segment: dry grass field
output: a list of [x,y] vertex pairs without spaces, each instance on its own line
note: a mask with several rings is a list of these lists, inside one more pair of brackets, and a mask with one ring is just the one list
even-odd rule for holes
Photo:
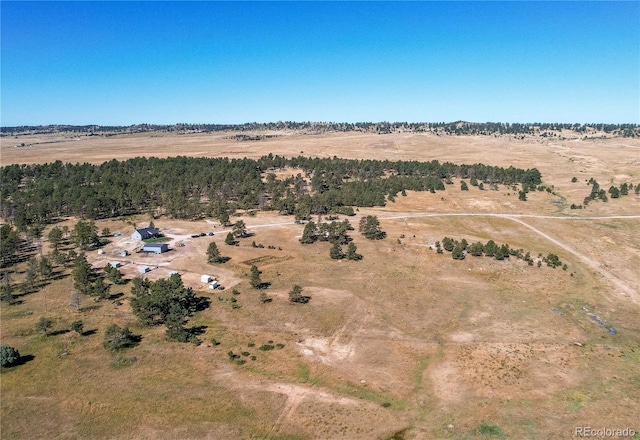
[[[590,190],[585,181],[593,177],[605,188],[625,182],[640,183],[640,141],[631,139],[545,140],[539,138],[430,136],[412,133],[378,135],[347,132],[312,136],[286,132],[262,141],[238,142],[221,133],[192,135],[125,135],[106,138],[61,136],[2,138],[1,164],[58,161],[95,163],[138,156],[199,156],[258,157],[268,154],[477,163],[539,169],[546,185],[554,185],[556,196],[546,192],[532,192],[525,203],[510,189],[461,191],[459,181],[436,194],[410,192],[381,208],[362,208],[349,220],[356,228],[361,215],[376,214],[387,237],[377,242],[350,231],[363,261],[330,260],[328,243],[299,244],[304,225],[293,224],[293,218],[267,213],[241,217],[254,235],[233,246],[224,245],[226,230],[213,220],[191,222],[160,218],[153,221],[172,240],[170,252],[156,256],[117,256],[118,250],[134,251],[133,224],[146,225],[150,219],[144,216],[98,221],[96,226],[123,233],[106,246],[104,256],[92,250],[87,257],[96,268],[118,259],[127,279],[137,275],[139,265],[150,265],[149,279],[165,278],[172,269],[180,272],[186,285],[210,299],[211,307],[195,314],[188,325],[205,326],[200,345],[166,342],[163,328],[140,327],[129,307],[130,283],[111,291],[124,295],[109,302],[84,298],[80,313],[69,307],[72,285],[68,269],[38,292],[22,296],[18,305],[1,305],[1,339],[27,357],[24,364],[1,371],[1,438],[14,439],[52,438],[69,439],[471,439],[476,438],[573,439],[575,426],[640,429],[640,197],[633,194],[571,211],[571,203],[580,204]],[[429,247],[446,236],[473,242],[492,240],[538,254],[556,253],[568,269],[531,266],[521,260],[469,256],[460,262]],[[112,323],[128,326],[143,338],[138,346],[114,355],[101,346],[105,327]],[[248,283],[251,263],[260,267],[271,302],[263,304]],[[206,263],[206,248],[212,240],[231,261],[216,265]],[[289,304],[288,291],[297,283],[312,300],[307,304]],[[53,335],[37,335],[33,326],[43,315],[55,320]],[[199,281],[201,273],[215,276],[226,289],[213,291]],[[82,319],[89,334],[82,336],[68,330],[71,322]],[[587,315],[593,312],[618,331],[614,336]],[[241,366],[228,360],[229,350],[247,361]],[[18,266],[13,276],[17,282],[24,277],[24,266]],[[216,235],[191,239],[193,233],[211,231]],[[238,289],[237,308],[232,308],[232,289]],[[263,344],[280,345],[269,351],[258,350]],[[15,149],[20,142],[34,145]]]

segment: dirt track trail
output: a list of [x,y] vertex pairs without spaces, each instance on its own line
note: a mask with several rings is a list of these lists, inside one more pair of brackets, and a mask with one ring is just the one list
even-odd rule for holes
[[640,297],[637,291],[633,288],[629,286],[594,260],[580,253],[574,249],[522,220],[527,218],[538,219],[545,219],[581,221],[623,219],[640,219],[640,215],[630,215],[578,217],[566,217],[542,215],[518,214],[478,213],[411,213],[406,215],[381,216],[380,219],[399,219],[410,218],[433,217],[473,216],[480,217],[495,217],[507,219],[521,224],[575,256],[599,273],[609,282],[622,291],[631,298],[634,303],[640,304]]
[[[523,219],[551,219],[561,221],[582,221],[605,220],[625,220],[640,219],[640,215],[623,215],[601,216],[575,217],[569,217],[546,215],[522,214],[482,213],[439,213],[416,212],[410,213],[387,215],[378,215],[379,220],[390,220],[414,218],[439,217],[494,217],[506,219],[519,223],[531,230],[542,237],[560,247],[575,256],[601,275],[605,279],[610,283],[630,297],[634,303],[640,304],[640,295],[638,291],[628,285],[622,280],[607,270],[600,264],[596,261],[580,253],[571,247],[563,243],[555,238],[525,222]],[[281,227],[296,224],[294,221],[283,222],[253,225],[248,225],[248,229],[259,228]],[[217,233],[226,233],[232,230],[224,230]],[[355,221],[359,218],[355,216]]]

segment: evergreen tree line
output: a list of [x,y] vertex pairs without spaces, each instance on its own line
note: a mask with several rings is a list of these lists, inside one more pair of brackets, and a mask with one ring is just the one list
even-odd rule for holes
[[[583,205],[586,207],[591,201],[598,200],[605,202],[609,200],[607,193],[613,199],[628,195],[630,191],[634,190],[636,195],[640,194],[640,183],[635,185],[635,191],[633,183],[623,183],[618,186],[611,185],[608,191],[601,187],[599,183],[594,179],[590,178],[587,184],[591,186],[591,190],[589,196],[585,197],[582,205],[571,204],[571,209],[581,209]],[[574,177],[575,180],[572,179],[572,183],[578,180]]]
[[[498,245],[494,240],[490,240],[486,243],[479,242],[470,243],[464,238],[459,241],[449,237],[444,237],[441,244],[438,240],[435,244],[436,252],[441,254],[447,251],[451,253],[453,259],[462,260],[468,255],[479,257],[484,256],[490,257],[499,260],[504,260],[513,257],[526,261],[529,266],[533,266],[534,260],[531,256],[530,252],[526,252],[522,249],[513,249],[507,244]],[[559,257],[553,253],[549,253],[545,258],[540,253],[538,256],[538,267],[545,263],[550,267],[554,268],[562,266],[565,271],[568,265],[562,263]]]
[[[439,162],[355,160],[332,158],[288,158],[270,155],[258,159],[198,158],[177,157],[164,159],[152,158],[136,158],[123,161],[112,160],[99,165],[55,162],[41,165],[11,165],[0,168],[0,186],[1,216],[23,232],[33,225],[43,225],[60,216],[77,216],[87,219],[97,219],[144,213],[151,213],[183,219],[194,219],[210,216],[226,222],[236,208],[272,210],[306,220],[312,214],[342,213],[353,214],[352,207],[384,206],[386,197],[408,190],[433,192],[446,189],[442,181],[451,182],[451,177],[472,178],[489,183],[536,185],[542,181],[538,169],[503,168],[480,164],[460,165]],[[272,171],[288,167],[304,169],[304,174],[279,180]]]
[[233,132],[294,130],[315,133],[338,132],[360,132],[384,134],[398,132],[421,132],[454,135],[471,135],[526,134],[533,135],[549,131],[572,131],[578,133],[587,133],[591,131],[600,131],[610,134],[626,137],[640,137],[640,129],[638,124],[573,123],[535,123],[469,122],[462,121],[448,122],[359,122],[355,123],[296,121],[280,121],[267,123],[221,124],[175,124],[171,125],[139,124],[128,126],[112,126],[90,125],[79,126],[69,125],[28,126],[0,127],[1,135],[69,133],[110,136],[121,134],[127,134],[157,132],[172,133],[212,133],[229,131]]

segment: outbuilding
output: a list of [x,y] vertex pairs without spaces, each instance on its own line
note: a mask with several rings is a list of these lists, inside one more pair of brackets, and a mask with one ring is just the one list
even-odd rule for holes
[[169,249],[168,245],[165,243],[148,243],[143,246],[142,252],[149,253],[154,253],[158,254],[163,253],[168,251]]
[[175,274],[179,275],[179,272],[175,270],[173,270],[169,272],[169,277],[170,277]]
[[213,281],[209,284],[209,288],[211,289],[215,289],[219,286],[218,285],[217,281]]
[[201,282],[204,283],[209,283],[212,279],[212,277],[208,275],[201,275]]
[[112,261],[114,262],[110,262],[111,267],[114,268],[118,268],[122,266],[122,264],[118,261]]
[[150,271],[150,268],[147,266],[140,266],[138,269],[139,273],[146,273]]

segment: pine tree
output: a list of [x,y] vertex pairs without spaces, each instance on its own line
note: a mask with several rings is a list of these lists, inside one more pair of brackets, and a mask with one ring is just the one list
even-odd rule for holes
[[462,246],[459,245],[455,247],[452,252],[452,258],[457,260],[461,260],[465,259],[465,255]]
[[72,275],[74,283],[74,289],[83,294],[90,294],[91,290],[91,266],[88,262],[85,254],[82,252],[78,254],[74,260]]
[[484,247],[482,243],[481,242],[477,242],[473,244],[469,248],[468,252],[473,256],[482,256],[484,251]]
[[13,288],[10,282],[7,280],[0,285],[0,301],[5,302],[9,304],[13,303],[15,299],[13,292]]
[[28,260],[27,267],[25,273],[25,283],[30,289],[34,284],[39,275],[37,259],[35,257]]
[[357,253],[357,249],[356,245],[352,242],[348,244],[346,256],[348,260],[350,260],[357,261],[362,260],[363,256],[362,255]]
[[79,221],[74,228],[74,238],[76,245],[82,249],[86,249],[90,246],[98,243],[97,227],[93,221]]
[[338,260],[344,258],[344,254],[343,253],[340,245],[336,242],[335,241],[330,249],[330,258]]
[[18,350],[6,344],[2,344],[0,347],[0,367],[9,367],[19,362],[21,356]]
[[303,290],[302,287],[296,284],[297,285],[294,285],[289,293],[289,301],[292,303],[299,303],[303,304],[308,303],[311,298],[307,296],[303,296],[302,293]]
[[63,235],[62,228],[61,230],[58,226],[54,226],[50,231],[48,235],[49,243],[50,241],[52,248],[53,246],[54,251],[57,250],[61,242],[63,237]]
[[378,218],[375,216],[369,215],[360,219],[359,226],[359,230],[365,237],[369,239],[376,240],[382,239],[386,237],[386,233],[380,229],[380,224]]
[[252,287],[257,289],[261,288],[263,284],[260,277],[261,271],[258,270],[257,266],[253,265],[252,265],[250,269],[250,283]]
[[223,263],[229,260],[228,259],[228,258],[221,256],[220,252],[215,242],[211,242],[208,247],[207,252],[208,262],[211,263]]
[[309,221],[305,226],[300,242],[304,244],[311,244],[318,240],[318,229],[313,221]]
[[246,226],[243,220],[238,220],[234,225],[232,231],[234,239],[235,238],[243,238],[247,236],[247,233]]
[[96,280],[91,287],[90,293],[94,298],[101,299],[106,299],[108,295],[111,285],[105,284],[102,277],[96,279]]
[[622,183],[620,187],[620,195],[628,195],[629,189],[629,185],[626,183]]
[[611,186],[609,190],[609,192],[611,196],[611,198],[619,198],[620,196],[620,191],[617,187],[613,186]]
[[40,275],[42,279],[46,280],[50,278],[51,277],[53,273],[53,269],[51,264],[48,258],[44,256],[42,257],[41,257],[39,261],[38,266],[39,275]]
[[225,240],[225,244],[232,246],[236,244],[237,243],[232,233],[230,232],[229,232],[226,237]]

